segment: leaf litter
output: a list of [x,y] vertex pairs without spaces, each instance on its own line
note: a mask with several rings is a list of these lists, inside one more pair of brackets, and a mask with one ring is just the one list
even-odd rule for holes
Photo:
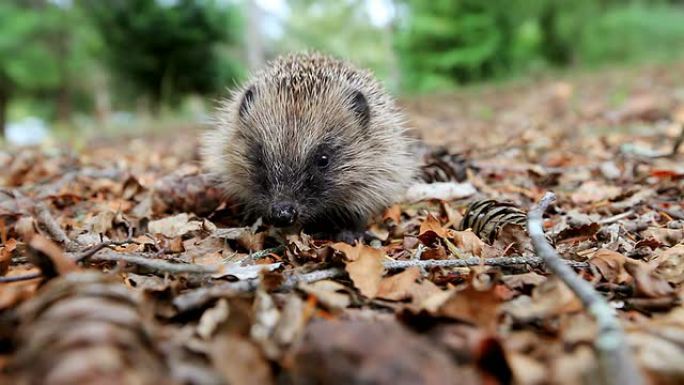
[[[4,172],[0,180],[0,383],[270,384],[546,384],[599,383],[596,351],[591,346],[599,330],[575,294],[545,268],[526,234],[526,211],[548,190],[559,197],[544,221],[547,239],[575,272],[607,300],[625,331],[638,368],[654,385],[684,382],[684,200],[683,156],[676,143],[684,124],[681,64],[669,66],[610,72],[585,78],[540,82],[532,86],[473,91],[437,97],[427,95],[404,102],[410,121],[427,144],[422,178],[403,203],[392,206],[368,224],[371,241],[350,245],[298,234],[281,235],[260,223],[242,223],[236,206],[197,168],[197,129],[189,127],[174,136],[138,138],[131,143],[93,142],[77,153],[67,148],[8,150],[0,156]],[[630,94],[620,106],[611,105],[611,92],[628,88]],[[475,112],[484,106],[495,113],[486,119]]]

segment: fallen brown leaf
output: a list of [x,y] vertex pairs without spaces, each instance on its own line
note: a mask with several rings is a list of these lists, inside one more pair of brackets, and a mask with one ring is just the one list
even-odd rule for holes
[[358,252],[358,259],[347,262],[345,268],[354,284],[364,297],[373,298],[377,295],[384,272],[384,269],[382,261],[386,253],[382,250],[373,248],[369,246],[361,245],[354,250]]

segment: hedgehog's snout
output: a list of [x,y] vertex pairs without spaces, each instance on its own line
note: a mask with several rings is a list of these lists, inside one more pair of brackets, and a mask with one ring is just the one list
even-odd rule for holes
[[296,206],[291,202],[284,201],[286,202],[277,202],[271,205],[270,211],[267,217],[267,221],[271,224],[277,227],[286,227],[290,226],[294,224],[298,218],[298,212]]

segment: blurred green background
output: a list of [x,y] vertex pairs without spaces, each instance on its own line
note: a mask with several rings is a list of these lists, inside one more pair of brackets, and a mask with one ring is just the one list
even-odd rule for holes
[[1,0],[0,5],[0,126],[6,135],[46,131],[95,132],[153,125],[165,126],[170,121],[206,121],[217,99],[266,61],[282,52],[315,49],[349,59],[372,69],[395,93],[408,97],[428,92],[450,90],[469,84],[536,75],[561,70],[630,65],[634,63],[676,60],[684,54],[684,1],[665,0],[224,0]]

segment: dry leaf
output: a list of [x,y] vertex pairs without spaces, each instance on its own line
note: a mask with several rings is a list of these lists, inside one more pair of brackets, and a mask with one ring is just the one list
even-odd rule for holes
[[228,317],[229,311],[228,302],[224,299],[220,299],[215,306],[206,310],[201,316],[197,326],[197,333],[202,339],[208,340],[213,335],[220,323],[224,322]]
[[450,297],[440,306],[435,315],[461,320],[485,328],[494,328],[498,321],[498,315],[500,311],[500,306],[503,301],[498,296],[495,290],[482,291],[478,291],[469,286],[465,289],[460,291],[454,291]]
[[684,280],[684,244],[679,244],[665,250],[658,250],[655,255],[651,263],[657,266],[654,273],[671,283],[676,284],[681,284]]
[[652,298],[658,298],[672,295],[674,290],[667,281],[657,275],[654,268],[641,261],[629,260],[624,265],[627,272],[634,278],[636,291],[636,295]]
[[11,262],[12,254],[16,249],[17,245],[17,241],[14,239],[9,239],[0,249],[0,276],[4,275],[6,274]]
[[424,245],[431,246],[435,244],[439,238],[446,238],[448,234],[446,229],[441,225],[440,221],[431,214],[430,213],[422,223],[421,223],[418,237]]
[[389,220],[393,222],[395,224],[400,224],[401,220],[401,215],[402,211],[401,206],[397,205],[394,205],[385,210],[385,211],[383,215],[383,221],[387,222]]
[[614,199],[622,193],[622,188],[615,186],[611,186],[592,180],[590,180],[583,183],[571,196],[572,201],[577,204],[598,202],[600,201]]
[[299,289],[309,294],[314,296],[325,306],[330,309],[337,310],[341,310],[350,305],[351,301],[348,294],[344,292],[348,288],[340,283],[330,280],[322,280],[310,284],[302,283],[298,285]]
[[421,272],[419,268],[415,267],[411,267],[398,274],[383,278],[380,284],[377,294],[378,298],[397,301],[407,300],[412,298],[412,290],[418,285],[417,282],[421,277]]
[[624,268],[627,258],[618,252],[606,249],[599,249],[592,257],[592,258],[587,262],[595,267],[606,281],[613,283],[624,283],[630,278]]
[[358,251],[358,259],[347,262],[345,268],[354,284],[364,297],[373,298],[377,295],[384,272],[384,269],[382,261],[386,253],[382,250],[373,248],[369,246],[361,246],[354,249]]
[[181,237],[186,234],[195,231],[202,230],[202,222],[195,220],[191,221],[187,213],[182,213],[177,215],[160,219],[155,221],[151,221],[148,225],[149,231],[154,234],[161,234],[169,238]]
[[476,256],[482,256],[483,249],[487,246],[477,235],[475,235],[472,231],[469,230],[465,231],[450,231],[450,235],[454,242],[455,246],[467,253],[470,253]]
[[672,229],[664,228],[650,227],[641,234],[646,239],[653,239],[657,241],[663,245],[672,246],[681,242],[684,237],[684,229]]

